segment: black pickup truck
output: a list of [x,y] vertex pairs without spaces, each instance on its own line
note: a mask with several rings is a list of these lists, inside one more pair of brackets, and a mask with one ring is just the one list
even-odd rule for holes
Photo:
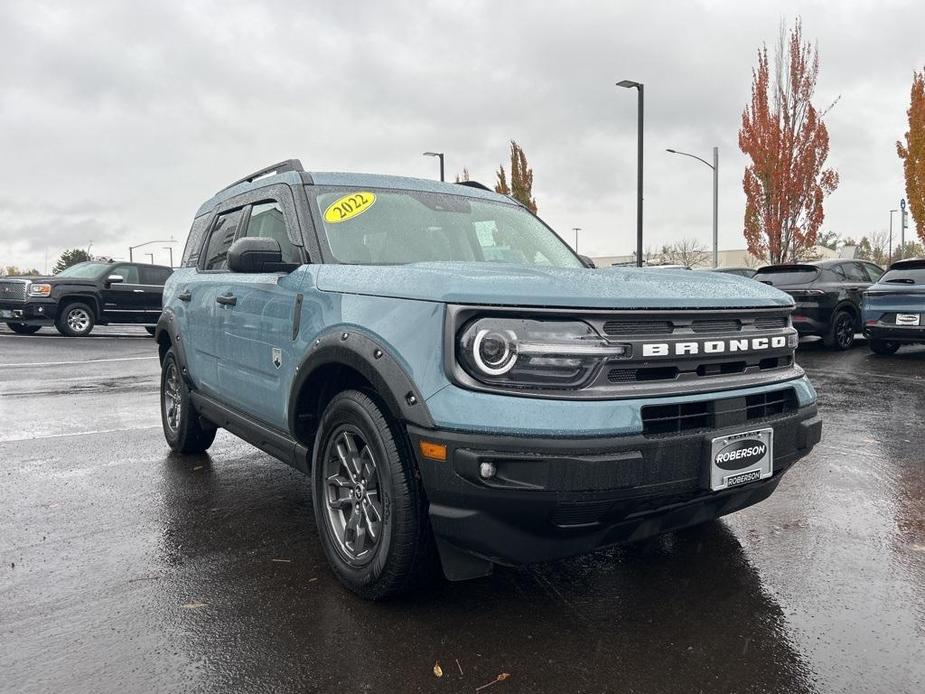
[[147,264],[119,262],[84,262],[72,266],[51,277],[27,278],[0,278],[0,321],[5,322],[10,329],[19,334],[33,334],[45,326],[54,325],[62,335],[76,337],[88,335],[96,325],[119,324],[144,325],[152,335],[161,311],[163,286],[173,270],[169,267]]

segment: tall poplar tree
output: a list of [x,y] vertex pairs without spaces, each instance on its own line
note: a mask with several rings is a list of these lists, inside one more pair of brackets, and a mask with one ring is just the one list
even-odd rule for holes
[[909,129],[905,134],[905,144],[896,142],[898,155],[903,161],[905,180],[906,196],[919,238],[925,243],[925,70],[921,73],[914,72],[910,98],[910,106],[907,112],[908,116]]
[[532,192],[533,178],[533,172],[529,165],[524,151],[513,139],[510,144],[510,167],[511,175],[509,187],[503,164],[499,167],[495,189],[499,193],[512,196],[516,200],[520,202],[534,213],[537,213],[537,204]]

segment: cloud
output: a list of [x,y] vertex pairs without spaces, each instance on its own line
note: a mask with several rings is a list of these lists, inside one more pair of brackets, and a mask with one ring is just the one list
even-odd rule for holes
[[0,6],[0,38],[7,57],[0,81],[0,221],[0,252],[18,264],[36,264],[48,239],[124,258],[128,245],[170,236],[183,239],[197,205],[227,183],[270,162],[297,156],[311,169],[372,171],[432,177],[436,166],[420,152],[445,150],[449,177],[468,166],[474,177],[490,183],[512,137],[524,145],[533,168],[540,214],[561,231],[582,226],[582,249],[602,253],[628,253],[635,235],[635,93],[613,86],[627,77],[646,83],[646,235],[653,245],[688,236],[710,241],[711,175],[701,164],[664,153],[667,146],[708,156],[713,145],[720,146],[720,234],[723,247],[743,247],[741,175],[746,162],[737,149],[737,134],[758,46],[774,41],[781,18],[803,13],[805,35],[818,39],[822,60],[818,102],[843,98],[829,116],[831,163],[840,170],[842,185],[827,203],[826,227],[854,237],[883,227],[904,186],[893,143],[903,133],[912,69],[923,68],[917,33],[925,17],[922,3],[857,2],[809,6],[723,2],[537,4],[474,2],[422,6],[419,2],[384,2],[360,7],[325,1],[120,3],[104,0],[80,2],[8,2]]

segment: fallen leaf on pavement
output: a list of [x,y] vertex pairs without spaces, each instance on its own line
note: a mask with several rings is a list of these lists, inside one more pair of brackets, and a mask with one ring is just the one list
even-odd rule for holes
[[443,671],[439,663],[440,662],[435,662],[433,669],[434,675],[439,678],[443,676]]

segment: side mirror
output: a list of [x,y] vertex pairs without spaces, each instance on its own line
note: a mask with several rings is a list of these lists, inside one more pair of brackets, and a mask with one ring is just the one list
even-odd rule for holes
[[121,275],[116,274],[112,274],[107,277],[106,283],[109,284],[123,283],[125,278]]
[[590,257],[584,255],[578,254],[579,258],[586,268],[597,268],[593,261]]
[[228,267],[230,271],[241,273],[258,273],[283,271],[292,267],[283,263],[280,245],[275,239],[259,237],[245,237],[234,242],[229,249],[227,255]]

